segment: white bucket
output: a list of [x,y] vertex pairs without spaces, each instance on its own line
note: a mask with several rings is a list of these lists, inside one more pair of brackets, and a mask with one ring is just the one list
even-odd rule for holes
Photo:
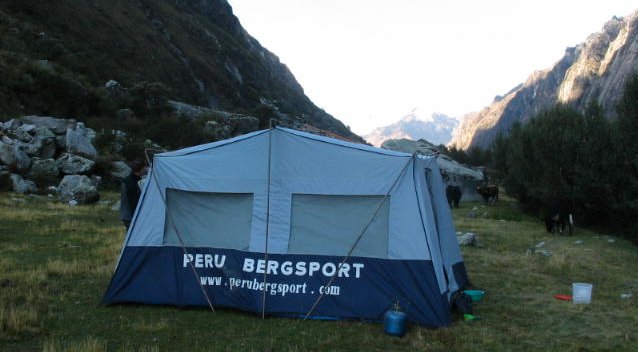
[[574,304],[589,304],[591,301],[591,297],[593,285],[588,283],[572,283],[572,299]]

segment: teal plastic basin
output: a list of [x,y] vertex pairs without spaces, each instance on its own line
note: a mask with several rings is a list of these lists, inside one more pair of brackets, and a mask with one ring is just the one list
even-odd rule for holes
[[469,296],[470,296],[473,302],[480,302],[483,297],[485,293],[485,292],[481,290],[464,290],[464,293]]

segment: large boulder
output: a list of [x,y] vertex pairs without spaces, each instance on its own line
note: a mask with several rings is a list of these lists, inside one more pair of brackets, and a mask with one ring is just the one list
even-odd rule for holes
[[0,141],[0,163],[4,165],[11,170],[17,170],[21,172],[27,172],[31,165],[31,160],[29,156],[23,150],[18,141],[14,144],[8,144],[3,141]]
[[2,128],[4,131],[15,130],[19,129],[19,128],[22,124],[23,123],[19,120],[15,119],[12,119],[3,123]]
[[29,178],[33,180],[41,186],[47,186],[51,185],[56,184],[60,173],[57,161],[51,158],[45,159],[34,158],[30,173],[29,174]]
[[0,163],[7,166],[10,169],[14,169],[16,166],[16,157],[14,151],[13,145],[7,143],[9,138],[7,138],[0,142]]
[[10,124],[11,127],[5,130],[6,135],[10,137],[15,140],[23,142],[29,142],[34,138],[30,132],[34,130],[35,126],[30,124],[28,125],[23,125],[20,121],[12,122],[13,120],[8,121],[13,123]]
[[10,178],[12,182],[13,190],[16,193],[24,194],[37,192],[37,188],[36,184],[32,181],[23,179],[22,176],[15,174],[11,174]]
[[126,177],[131,173],[131,169],[125,162],[121,161],[114,161],[116,162],[112,162],[112,170],[110,171],[110,175],[115,178],[120,179],[122,179]]
[[23,151],[22,147],[19,145],[14,145],[13,149],[16,159],[16,167],[18,171],[25,173],[28,171],[31,166],[31,159],[25,151]]
[[95,136],[95,132],[91,128],[86,128],[84,124],[79,121],[75,126],[68,128],[66,134],[65,145],[67,152],[83,156],[92,160],[96,159],[98,155],[96,148],[92,145],[92,140]]
[[52,131],[47,128],[43,126],[38,126],[35,132],[33,143],[34,144],[39,147],[39,152],[37,156],[43,159],[47,159],[55,157],[56,152],[56,135]]
[[42,126],[46,128],[52,132],[57,135],[62,135],[66,134],[67,128],[71,127],[75,124],[75,120],[61,119],[51,117],[43,116],[25,116],[20,119],[24,122],[38,126]]
[[66,202],[73,201],[77,202],[77,204],[91,204],[96,203],[99,199],[99,194],[96,186],[90,178],[84,175],[68,175],[63,178],[58,187],[59,191],[59,196],[61,200]]
[[89,159],[76,155],[68,153],[64,153],[56,160],[58,167],[62,173],[67,174],[87,174],[91,172],[95,166],[95,162]]

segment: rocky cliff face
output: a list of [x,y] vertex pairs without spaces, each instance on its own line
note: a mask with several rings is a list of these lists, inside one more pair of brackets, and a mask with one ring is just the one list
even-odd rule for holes
[[419,119],[416,108],[397,122],[388,126],[378,128],[368,135],[364,136],[365,140],[375,146],[381,146],[386,140],[399,139],[406,139],[415,140],[424,139],[436,145],[448,143],[452,136],[452,132],[459,122],[455,119],[443,114],[435,113],[426,119]]
[[623,88],[628,77],[638,72],[638,11],[624,18],[614,18],[607,23],[601,32],[593,34],[583,43],[575,47],[566,49],[565,55],[552,68],[534,73],[522,84],[516,87],[502,97],[497,97],[492,104],[480,111],[467,114],[458,128],[454,131],[454,135],[450,144],[461,149],[467,149],[473,146],[487,148],[499,133],[507,133],[515,121],[525,122],[540,112],[558,103],[568,104],[583,112],[590,102],[598,102],[609,117],[614,116],[616,103],[623,93]]
[[[265,128],[271,116],[291,126],[309,124],[319,129],[360,140],[339,121],[317,107],[306,97],[302,88],[288,68],[272,53],[263,47],[243,29],[226,0],[183,0],[167,1],[155,0],[111,1],[105,0],[83,1],[64,0],[56,1],[23,0],[0,3],[0,72],[4,80],[0,83],[0,117],[7,118],[26,114],[89,115],[96,110],[90,87],[101,87],[111,79],[129,88],[141,82],[158,82],[170,89],[170,99],[217,110],[259,115]],[[44,96],[39,90],[57,91]],[[71,102],[66,106],[60,106],[67,97]],[[78,109],[79,103],[86,103],[86,109]],[[39,79],[46,74],[56,79]],[[37,82],[50,82],[45,87]],[[23,79],[31,79],[32,85]]]

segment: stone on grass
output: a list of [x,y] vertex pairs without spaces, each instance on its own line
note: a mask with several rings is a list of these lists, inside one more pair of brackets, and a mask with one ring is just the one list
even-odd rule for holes
[[462,246],[472,246],[476,245],[477,241],[476,234],[474,233],[465,233],[465,234],[458,236],[457,237],[458,244]]
[[84,175],[66,175],[59,184],[59,196],[62,201],[68,202],[74,200],[78,202],[78,204],[91,204],[96,203],[99,199],[99,194],[96,185],[92,182],[90,178]]

